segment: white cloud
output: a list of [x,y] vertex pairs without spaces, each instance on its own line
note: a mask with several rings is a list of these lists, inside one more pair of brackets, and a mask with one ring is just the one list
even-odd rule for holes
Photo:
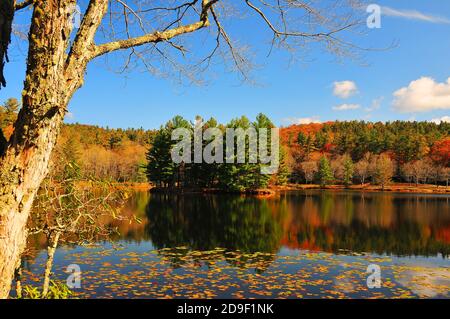
[[402,18],[406,19],[423,21],[432,23],[443,24],[450,24],[450,19],[443,17],[427,14],[420,12],[416,10],[404,10],[396,9],[384,6],[381,9],[383,15]]
[[372,112],[376,110],[380,109],[381,105],[384,100],[384,97],[380,97],[373,100],[372,101],[371,106],[366,108],[365,111],[368,112]]
[[446,83],[439,83],[429,77],[424,77],[411,82],[408,87],[402,88],[393,93],[394,97],[393,105],[395,110],[406,113],[419,112],[425,112],[435,110],[450,109],[450,77]]
[[317,123],[321,123],[319,117],[315,116],[311,117],[303,118],[287,118],[282,121],[286,122],[288,124],[306,124]]
[[442,116],[444,117],[432,119],[431,122],[433,122],[437,124],[444,123],[450,123],[450,116]]
[[355,110],[360,108],[361,106],[358,104],[341,104],[343,105],[336,106],[332,108],[335,111],[340,111]]
[[346,99],[358,93],[358,89],[356,83],[352,81],[343,81],[339,82],[334,82],[333,85],[334,86],[333,93],[336,96],[341,98]]

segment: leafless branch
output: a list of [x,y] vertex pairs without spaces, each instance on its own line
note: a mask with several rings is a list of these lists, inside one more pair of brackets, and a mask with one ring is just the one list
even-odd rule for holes
[[19,3],[15,4],[15,11],[18,11],[23,9],[31,5],[32,5],[34,0],[25,0]]
[[[141,46],[145,44],[163,42],[167,42],[173,38],[183,34],[191,33],[210,25],[208,17],[208,12],[218,0],[202,0],[202,10],[200,16],[200,21],[191,24],[183,25],[170,29],[161,32],[157,31],[143,35],[143,36],[116,41],[99,45],[95,47],[91,55],[91,59],[114,51],[132,48]],[[175,21],[176,24],[178,21]]]

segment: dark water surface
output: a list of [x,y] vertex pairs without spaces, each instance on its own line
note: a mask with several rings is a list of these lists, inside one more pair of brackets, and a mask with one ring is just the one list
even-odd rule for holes
[[[136,214],[143,223],[117,223],[121,234],[110,243],[100,243],[96,248],[76,247],[62,247],[56,252],[54,278],[65,281],[68,275],[64,272],[69,264],[78,264],[81,269],[81,289],[75,289],[76,297],[85,298],[131,297],[146,298],[243,298],[370,298],[391,297],[414,298],[420,297],[437,298],[450,298],[450,195],[430,195],[316,191],[284,192],[270,199],[222,195],[158,195],[141,192],[134,195],[123,211],[128,216]],[[27,281],[39,281],[46,255],[43,249],[27,265]],[[381,288],[369,289],[367,285],[367,269],[370,264],[381,268]]]

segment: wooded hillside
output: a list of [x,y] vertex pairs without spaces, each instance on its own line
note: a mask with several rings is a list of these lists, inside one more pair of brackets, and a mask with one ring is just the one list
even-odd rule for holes
[[[284,126],[280,131],[282,150],[281,154],[282,168],[283,181],[296,183],[347,184],[372,182],[384,185],[393,180],[398,182],[447,184],[449,179],[450,155],[450,123],[413,122],[397,121],[384,123],[380,122],[375,123],[359,121],[337,122]],[[164,178],[160,175],[165,172],[157,162],[170,155],[170,151],[160,145],[152,150],[153,145],[166,141],[171,145],[168,125],[177,119],[189,126],[188,122],[180,117],[176,117],[159,130],[101,128],[97,126],[77,124],[65,124],[52,157],[52,167],[55,175],[62,174],[67,170],[81,177],[120,182],[143,182],[147,181],[146,168],[153,169],[153,177],[149,179],[157,183],[176,178],[170,174]],[[5,140],[9,139],[13,131],[13,125],[20,103],[15,99],[8,99],[0,108],[0,127],[3,131]],[[210,173],[211,165],[202,164],[194,169],[194,180],[202,179],[190,184],[209,185],[217,172],[216,168]],[[250,125],[249,120],[244,117],[235,120],[228,125]],[[241,180],[238,184],[251,184],[250,180],[242,181],[241,177],[246,176],[243,172],[239,173],[234,166],[235,174]],[[224,128],[214,118],[205,124]],[[173,164],[166,163],[170,172],[174,171]],[[229,180],[226,185],[235,185],[237,181]],[[270,119],[264,117],[271,127]],[[157,152],[166,152],[165,157]],[[263,187],[270,180],[265,180]],[[146,159],[147,152],[150,165]]]
[[[143,182],[147,180],[145,174],[145,155],[148,149],[151,137],[155,134],[152,130],[136,129],[120,129],[102,128],[97,126],[77,124],[64,124],[56,146],[52,155],[51,168],[53,173],[57,178],[64,174],[77,174],[78,178],[100,179],[105,181],[122,182]],[[0,107],[0,127],[3,131],[5,138],[9,139],[13,131],[13,124],[19,108],[18,100],[10,99]]]

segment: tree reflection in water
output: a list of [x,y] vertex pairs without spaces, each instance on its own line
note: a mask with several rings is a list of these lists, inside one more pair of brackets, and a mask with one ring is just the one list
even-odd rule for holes
[[145,227],[147,235],[157,249],[180,247],[185,247],[190,250],[207,251],[220,247],[230,251],[240,251],[247,254],[258,252],[275,254],[283,247],[341,253],[349,251],[359,253],[373,253],[403,256],[419,255],[423,256],[450,255],[450,213],[447,196],[434,196],[401,194],[309,191],[307,192],[288,192],[271,199],[222,195],[182,195],[152,194],[145,209],[148,221]]

